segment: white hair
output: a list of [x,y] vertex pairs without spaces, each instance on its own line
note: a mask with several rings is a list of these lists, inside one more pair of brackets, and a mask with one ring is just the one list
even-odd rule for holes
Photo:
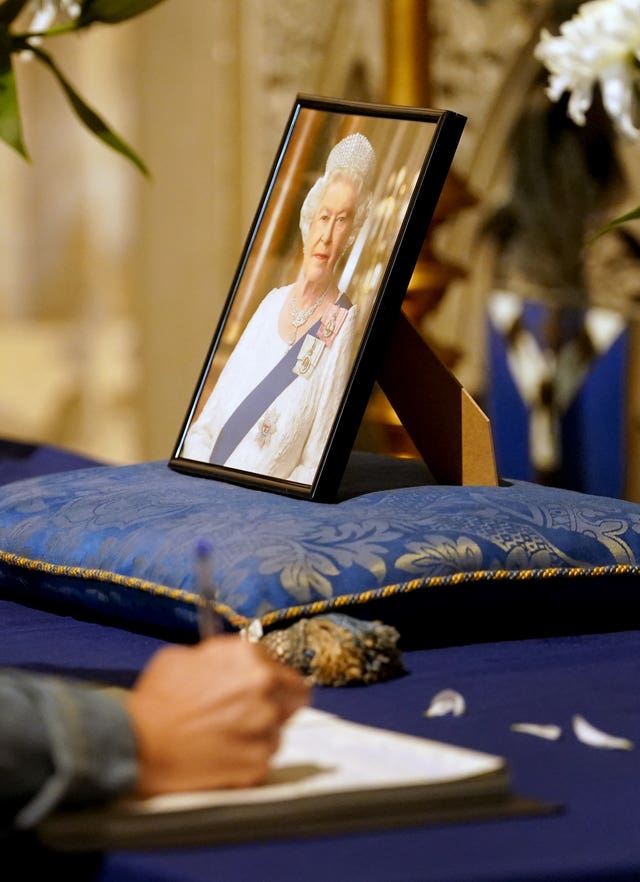
[[328,186],[336,180],[346,180],[354,186],[356,197],[356,205],[352,229],[345,248],[351,246],[368,215],[372,200],[371,184],[375,167],[375,154],[369,140],[359,132],[346,137],[333,147],[327,160],[324,173],[311,188],[305,199],[300,212],[300,227],[303,245],[306,245],[310,227],[314,217],[318,210]]

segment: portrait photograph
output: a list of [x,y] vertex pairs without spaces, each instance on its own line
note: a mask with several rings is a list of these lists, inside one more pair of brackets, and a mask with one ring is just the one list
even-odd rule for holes
[[448,112],[331,101],[313,96],[297,96],[205,362],[169,464],[177,470],[308,498],[329,498],[337,488],[376,376],[376,359],[380,358],[403,298],[456,147],[464,120]]

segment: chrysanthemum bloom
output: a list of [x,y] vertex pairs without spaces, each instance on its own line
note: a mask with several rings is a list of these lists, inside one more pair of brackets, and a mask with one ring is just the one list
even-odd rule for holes
[[568,115],[578,125],[585,125],[585,114],[591,105],[594,86],[599,82],[604,106],[618,131],[632,140],[640,138],[640,130],[637,126],[637,91],[640,80],[640,0],[591,0],[582,4],[574,16],[560,26],[560,34],[554,37],[544,28],[534,56],[543,63],[550,73],[547,95],[556,102],[565,92],[569,92]]

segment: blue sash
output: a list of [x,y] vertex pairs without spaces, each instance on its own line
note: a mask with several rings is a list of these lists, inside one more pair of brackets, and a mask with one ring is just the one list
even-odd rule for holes
[[[301,347],[307,334],[316,335],[320,327],[320,318],[287,352],[282,358],[245,398],[230,416],[222,428],[210,454],[209,463],[224,464],[259,417],[267,408],[298,376],[294,370]],[[336,304],[349,309],[352,304],[346,295],[342,294]]]

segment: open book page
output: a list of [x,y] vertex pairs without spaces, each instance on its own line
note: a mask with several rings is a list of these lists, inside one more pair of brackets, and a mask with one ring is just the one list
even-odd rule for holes
[[164,795],[128,803],[130,810],[139,813],[181,811],[202,807],[280,801],[340,792],[431,785],[457,781],[491,773],[503,768],[504,760],[500,757],[346,721],[336,716],[310,708],[303,708],[296,713],[284,728],[281,746],[274,758],[269,778],[261,786],[239,790],[223,790]]
[[299,710],[284,727],[281,745],[273,761],[270,775],[262,785],[250,788],[169,794],[145,799],[123,799],[102,807],[58,812],[43,821],[37,833],[47,846],[65,850],[88,850],[162,848],[341,833],[547,811],[549,807],[511,795],[508,764],[499,756],[351,722],[309,707]]

